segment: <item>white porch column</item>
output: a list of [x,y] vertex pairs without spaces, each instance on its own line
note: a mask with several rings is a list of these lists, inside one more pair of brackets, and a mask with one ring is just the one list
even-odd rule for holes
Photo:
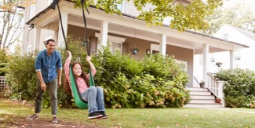
[[101,38],[99,45],[99,49],[102,50],[102,46],[107,46],[108,40],[108,26],[109,22],[107,21],[103,21],[105,20],[101,21],[100,37],[100,40]]
[[[64,32],[65,37],[67,37],[68,25],[68,14],[70,13],[63,11],[61,11],[62,22],[63,26]],[[58,39],[57,46],[61,48],[65,48],[65,44],[63,35],[60,21],[59,20],[59,24]]]
[[39,51],[39,46],[41,45],[38,45],[43,43],[39,41],[41,40],[40,39],[41,35],[40,37],[41,33],[41,27],[38,26],[35,28],[36,30],[34,41],[34,48],[33,46],[34,50],[33,48],[34,51],[37,50]]
[[159,51],[161,55],[165,56],[166,54],[166,35],[164,34],[159,35],[161,36],[160,39],[161,39],[160,42],[160,47]]
[[234,62],[234,50],[230,50],[230,69],[232,69],[233,71],[235,63]]
[[208,87],[207,75],[209,62],[209,45],[207,44],[203,44],[203,79],[205,82],[205,87]]

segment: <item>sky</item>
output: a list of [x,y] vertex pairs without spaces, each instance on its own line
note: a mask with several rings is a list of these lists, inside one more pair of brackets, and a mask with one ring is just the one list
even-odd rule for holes
[[255,4],[255,0],[224,0],[223,8],[224,7],[226,7],[233,6],[239,3],[245,3],[247,5],[253,6],[254,8]]

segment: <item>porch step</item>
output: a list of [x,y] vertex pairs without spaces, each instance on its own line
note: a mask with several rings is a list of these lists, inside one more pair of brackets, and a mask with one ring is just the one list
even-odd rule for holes
[[211,94],[211,92],[206,88],[199,88],[195,87],[193,88],[185,88],[188,89],[190,92],[190,97],[191,99],[189,103],[183,106],[183,107],[187,107],[202,108],[221,108],[222,106],[221,104],[217,103],[215,103],[215,96]]
[[222,105],[218,103],[205,103],[207,104],[201,103],[190,103],[183,106],[183,107],[198,108],[222,108]]
[[192,101],[191,99],[189,103],[215,103],[215,100],[213,99],[192,99]]
[[208,91],[208,89],[206,88],[199,88],[195,87],[193,88],[185,88],[188,89],[190,91],[197,91],[195,92],[204,91]]
[[211,95],[211,92],[207,91],[192,91],[191,90],[190,95],[209,95],[207,96]]
[[191,95],[190,98],[193,99],[209,99],[207,100],[212,99],[214,100],[216,98],[212,95]]

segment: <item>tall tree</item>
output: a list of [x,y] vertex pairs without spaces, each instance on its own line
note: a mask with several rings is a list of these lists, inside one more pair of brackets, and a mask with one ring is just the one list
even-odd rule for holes
[[217,32],[223,24],[229,24],[236,27],[244,29],[249,31],[253,31],[254,33],[255,27],[255,16],[254,9],[250,6],[243,3],[238,3],[234,6],[230,7],[223,8],[225,7],[220,7],[215,10],[213,14],[205,18],[207,19],[205,19],[209,24],[209,29],[202,31],[207,34],[212,35]]
[[13,44],[19,40],[22,34],[23,28],[23,15],[24,17],[22,10],[24,10],[24,7],[29,6],[27,5],[32,4],[36,3],[32,0],[1,0],[0,3],[0,49],[7,48],[8,48]]
[[[146,22],[148,26],[155,25],[162,25],[164,18],[169,17],[171,17],[170,23],[170,27],[182,31],[186,29],[202,30],[206,28],[208,25],[206,21],[205,23],[205,16],[212,14],[213,10],[219,6],[222,5],[222,0],[206,0],[206,3],[201,0],[126,0],[127,1],[131,1],[135,4],[134,5],[138,11],[141,11],[140,15],[136,18],[138,18],[145,21]],[[94,5],[98,8],[104,9],[103,10],[107,13],[120,13],[120,12],[117,7],[117,5],[122,3],[124,0],[97,0],[95,4],[93,0],[87,0],[87,5]],[[70,1],[76,2],[75,7],[81,7],[81,1],[79,0],[72,0]],[[147,10],[144,8],[148,5],[152,5],[154,7],[150,10]],[[183,4],[183,2],[187,2],[190,4]]]

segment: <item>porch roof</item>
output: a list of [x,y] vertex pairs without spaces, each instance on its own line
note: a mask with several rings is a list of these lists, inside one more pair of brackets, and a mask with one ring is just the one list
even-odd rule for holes
[[[111,15],[104,13],[102,9],[98,9],[94,6],[90,6],[90,12],[93,12],[89,15],[87,15],[88,21],[94,29],[100,22],[98,21],[102,19],[108,20],[112,24],[109,28],[109,30],[111,26],[113,32],[115,30],[120,30],[123,32],[122,34],[128,35],[133,37],[133,30],[140,30],[140,35],[138,31],[137,38],[140,38],[149,40],[159,42],[159,34],[166,34],[168,38],[167,40],[168,44],[186,48],[192,49],[194,50],[194,54],[198,54],[202,53],[203,48],[202,44],[208,44],[210,47],[210,52],[216,52],[244,48],[248,48],[248,46],[231,41],[226,40],[215,37],[200,33],[188,30],[183,31],[185,32],[180,32],[175,29],[170,29],[167,25],[147,28],[144,21],[140,20],[133,16],[123,13],[121,18],[116,14]],[[48,7],[40,12],[28,21],[25,23],[28,25],[34,24],[42,27],[52,22],[58,23],[58,12],[52,9],[50,4]],[[71,19],[76,18],[82,16],[79,10],[73,8],[73,2],[67,0],[59,3],[61,11],[68,11],[71,17],[73,17],[69,19],[72,21],[69,24],[74,25],[82,26],[82,23],[78,23],[77,21],[73,21]],[[148,36],[148,34],[152,35],[154,36]],[[98,30],[100,28],[100,24],[99,26]],[[98,23],[95,23],[96,20]],[[121,29],[122,26],[122,31]]]

